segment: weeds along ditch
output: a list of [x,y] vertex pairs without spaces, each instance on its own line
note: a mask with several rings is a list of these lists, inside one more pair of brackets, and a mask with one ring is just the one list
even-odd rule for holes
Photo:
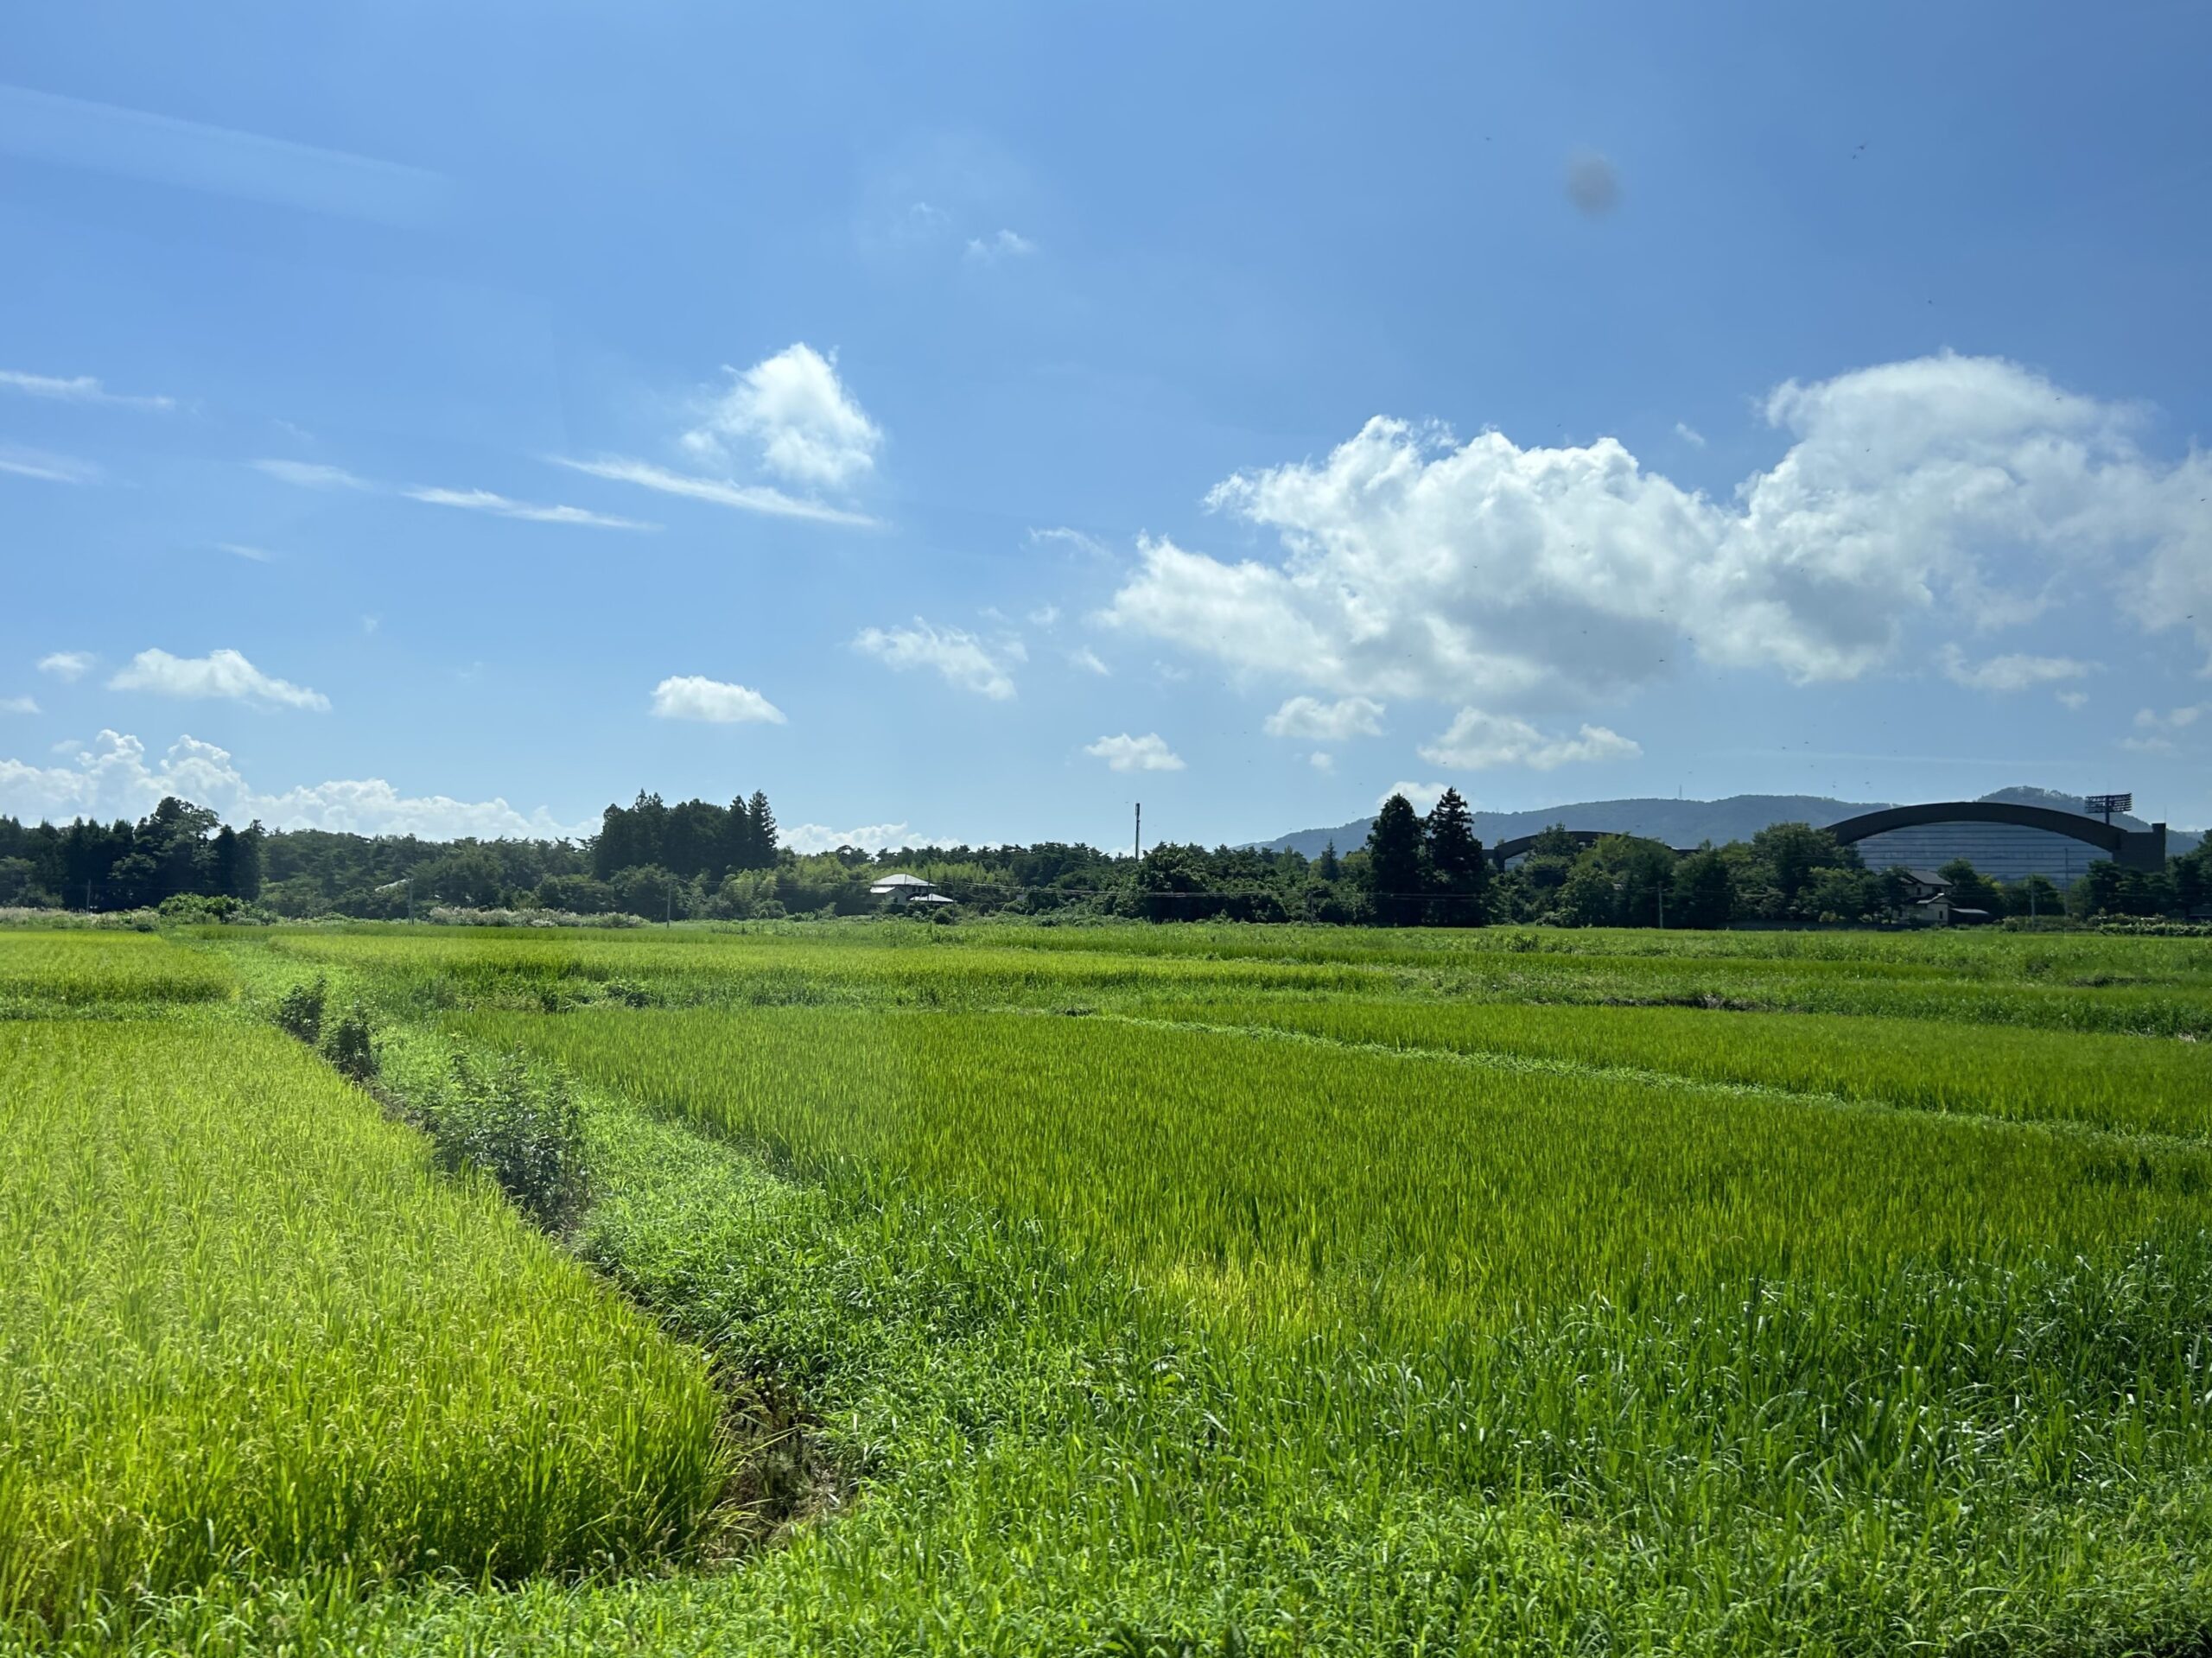
[[[719,1442],[750,1513],[799,1520],[732,1563],[699,1560],[712,1500],[604,1568],[333,1575],[316,1555],[188,1560],[126,1629],[80,1619],[42,1640],[50,1650],[714,1652],[2183,1651],[2212,1634],[2212,1146],[2202,1145],[2203,1046],[2126,1031],[2186,1033],[2207,997],[2202,948],[2187,940],[1692,936],[1462,938],[1229,928],[932,928],[889,924],[572,937],[422,930],[212,931],[168,948],[213,965],[222,992],[112,1020],[0,1022],[83,1044],[48,1089],[112,1130],[100,1063],[176,1096],[201,1142],[265,1082],[318,1128],[329,1112],[397,1148],[427,1200],[478,1216],[536,1265],[418,1260],[456,1352],[523,1346],[467,1319],[541,1319],[541,1267],[702,1390],[707,1430],[652,1453],[675,1461]],[[349,1336],[416,1313],[353,1264],[421,1205],[361,1203],[236,1134],[196,1178],[251,1191],[252,1255],[195,1240],[184,1267],[281,1309],[310,1304],[264,1261],[335,1232],[308,1323]],[[563,1430],[607,1446],[607,1335],[582,1324],[440,1399],[554,1390]],[[380,1091],[433,1132],[391,1121],[274,1020],[338,1058],[337,1026],[358,1018]],[[237,1038],[270,1053],[225,1083],[124,1044]],[[518,1433],[486,1402],[467,1443],[483,1484]],[[183,1356],[262,1319],[229,1310],[157,1347]],[[98,1273],[48,1267],[40,1305],[70,1306]],[[636,1525],[636,1470],[597,1512]],[[40,1414],[22,1393],[0,1413],[15,1445]],[[52,1159],[0,1191],[60,1188]],[[332,1444],[370,1416],[321,1413]],[[334,1362],[315,1397],[350,1397]],[[425,1502],[490,1502],[455,1484]]]

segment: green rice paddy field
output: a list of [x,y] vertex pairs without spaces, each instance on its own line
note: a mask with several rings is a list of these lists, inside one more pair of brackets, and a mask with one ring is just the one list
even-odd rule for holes
[[[2212,1650],[2212,946],[2159,937],[912,926],[894,923],[597,934],[389,928],[0,936],[0,1647],[84,1652],[2198,1653]],[[557,1238],[534,1229],[487,1177],[443,1173],[428,1136],[456,1060],[567,1085],[590,1199]],[[376,1030],[382,1067],[365,1089],[270,1023],[283,994],[317,979]]]

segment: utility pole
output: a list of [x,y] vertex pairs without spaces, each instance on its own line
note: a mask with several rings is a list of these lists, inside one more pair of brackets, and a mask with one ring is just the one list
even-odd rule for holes
[[1141,802],[1135,804],[1135,857],[1141,861],[1142,854],[1141,846]]

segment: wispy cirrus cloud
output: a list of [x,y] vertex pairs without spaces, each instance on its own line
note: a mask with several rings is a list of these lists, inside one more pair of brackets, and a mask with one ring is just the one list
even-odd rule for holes
[[338,466],[282,459],[258,459],[248,463],[257,471],[296,487],[325,490],[338,489],[367,491],[376,488],[371,482]]
[[10,444],[0,444],[0,473],[50,482],[80,485],[99,481],[100,470],[90,462],[49,452]]
[[953,685],[996,701],[1014,698],[1016,689],[1007,664],[1027,660],[1027,651],[1019,640],[1005,640],[994,648],[973,633],[956,627],[940,628],[917,616],[911,626],[864,628],[854,640],[854,647],[900,672],[918,667],[931,669]]
[[861,512],[789,494],[771,486],[736,484],[714,478],[679,473],[639,460],[615,457],[586,460],[556,456],[549,458],[556,464],[586,474],[739,510],[772,516],[861,527],[873,526],[877,521]]
[[63,651],[50,653],[37,663],[37,670],[71,683],[81,677],[93,666],[94,658],[89,651]]
[[426,485],[387,486],[363,477],[339,466],[283,459],[260,459],[249,463],[257,471],[292,486],[319,491],[353,491],[396,496],[419,503],[480,512],[525,521],[650,532],[660,529],[658,524],[613,516],[569,505],[545,505],[519,500],[480,488],[459,489]]
[[398,492],[407,499],[424,503],[483,512],[526,521],[646,531],[658,530],[658,524],[599,513],[570,505],[543,505],[512,499],[482,489],[458,490],[437,487],[406,487]]
[[157,412],[171,411],[177,406],[175,399],[165,396],[133,395],[109,391],[100,379],[91,376],[54,377],[13,370],[0,370],[0,389],[45,399],[130,408]]

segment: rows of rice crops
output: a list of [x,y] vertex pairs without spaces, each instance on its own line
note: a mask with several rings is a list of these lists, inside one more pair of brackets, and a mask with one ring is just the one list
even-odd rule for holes
[[362,1581],[425,1570],[502,1578],[632,1562],[688,1545],[721,1490],[715,1399],[700,1363],[523,1223],[488,1188],[438,1178],[417,1137],[284,1037],[232,1023],[15,1020],[0,1030],[0,1615],[62,1623],[217,1578],[333,1571]]
[[[804,1007],[452,1013],[448,1027],[486,1047],[520,1047],[831,1193],[880,1267],[823,1283],[811,1242],[776,1257],[799,1285],[789,1306],[741,1250],[727,1303],[701,1273],[698,1222],[656,1248],[672,1301],[704,1297],[836,1389],[897,1309],[900,1359],[924,1378],[868,1436],[890,1502],[929,1494],[904,1522],[842,1521],[773,1582],[861,1619],[887,1604],[975,1636],[973,1593],[1046,1640],[1141,1603],[1187,1633],[1237,1585],[1255,1620],[1285,1597],[1345,1648],[1866,1650],[1910,1644],[2067,1651],[2212,1620],[2212,1583],[2192,1565],[2212,1461],[2212,1149],[2131,1129],[2183,1121],[2197,1056],[2188,1045],[2047,1033],[1944,1112],[1834,1098],[1855,1040],[1892,1090],[1955,1033],[1875,1019],[1805,1020],[1666,1010],[1407,1005],[1407,1020],[1526,1016],[1556,1031],[1624,1021],[1599,1052],[1484,1058],[1191,1026],[1191,1012],[1361,1010],[1357,1001],[1165,1001],[1154,1019]],[[2135,1058],[2144,1111],[2108,1092],[2105,1128],[2035,1120],[2100,1061]],[[1809,1047],[1810,1067],[1742,1087],[1700,1081],[1694,1056],[1750,1041],[1745,1070]],[[963,1371],[957,1344],[1004,1320],[990,1375]],[[942,1236],[947,1204],[999,1218],[989,1241]],[[1001,1258],[1027,1237],[1062,1264]],[[1287,1529],[1300,1540],[1295,1565],[1264,1540]],[[748,1598],[715,1616],[757,1631]],[[1968,1029],[1999,1052],[2024,1032]],[[1427,1586],[1370,1593],[1374,1572]],[[925,1580],[888,1562],[936,1560]]]
[[548,1007],[600,999],[674,1004],[880,1003],[952,1007],[1105,1005],[1120,997],[1283,991],[1341,996],[1406,994],[1588,1004],[1669,1005],[1965,1021],[2056,1029],[2212,1037],[2212,976],[2194,969],[2202,955],[2169,940],[2091,939],[2067,962],[2029,951],[1914,959],[1894,944],[1881,956],[1603,951],[1515,949],[1502,932],[1481,948],[1402,945],[1399,933],[1363,933],[1328,950],[1268,939],[1200,938],[1183,951],[1158,948],[1154,936],[1181,929],[975,929],[964,943],[930,945],[937,929],[846,927],[775,935],[675,931],[652,937],[389,931],[278,937],[269,948],[306,966],[361,970],[419,1009],[477,1003]]
[[0,1015],[137,1010],[162,1004],[206,1002],[229,995],[233,979],[222,962],[201,952],[177,946],[158,934],[83,930],[61,931],[0,931]]
[[[237,990],[233,1013],[174,1001],[163,1020],[0,1023],[0,1095],[30,1169],[0,1172],[0,1224],[39,1290],[0,1297],[0,1421],[45,1486],[0,1477],[0,1554],[20,1607],[81,1605],[92,1588],[174,1587],[124,1637],[149,1649],[837,1651],[2182,1650],[2212,1629],[2212,988],[2208,953],[2188,940],[905,925],[592,934],[385,928],[212,933],[166,947]],[[420,1141],[294,1045],[238,1019],[316,976],[385,1034],[386,1090],[435,1089],[451,1047],[566,1073],[584,1110],[594,1197],[568,1242],[669,1332],[613,1303],[481,1183],[444,1184]],[[765,1464],[804,1519],[734,1572],[681,1569],[730,1468],[701,1366],[668,1336],[704,1349],[774,1429]],[[316,1597],[334,1559],[390,1588]],[[178,1447],[207,1444],[229,1484],[214,1498]],[[74,1545],[128,1511],[104,1565]],[[386,1475],[363,1444],[417,1445]]]
[[810,1178],[855,1166],[1043,1222],[1072,1249],[1099,1251],[1262,1320],[1353,1310],[1421,1335],[1449,1324],[1494,1327],[1540,1305],[1758,1272],[1778,1278],[1885,1272],[1902,1261],[1998,1262],[2038,1251],[2090,1252],[2192,1231],[2212,1218],[2212,1150],[2050,1133],[2014,1124],[1673,1087],[1598,1073],[1495,1070],[1120,1020],[785,1008],[458,1015],[453,1027],[475,1041],[543,1053],[594,1083],[672,1110]]
[[1655,1071],[1703,1081],[1762,1087],[1929,1110],[1963,1112],[2204,1140],[2212,1137],[2212,1044],[2031,1030],[1994,1031],[1974,1025],[1796,1014],[1753,1016],[1699,1009],[1398,1000],[1182,996],[1134,1001],[1122,1010],[1132,1015],[1187,1023],[1302,1033],[1347,1044],[1539,1060],[1575,1066]]

